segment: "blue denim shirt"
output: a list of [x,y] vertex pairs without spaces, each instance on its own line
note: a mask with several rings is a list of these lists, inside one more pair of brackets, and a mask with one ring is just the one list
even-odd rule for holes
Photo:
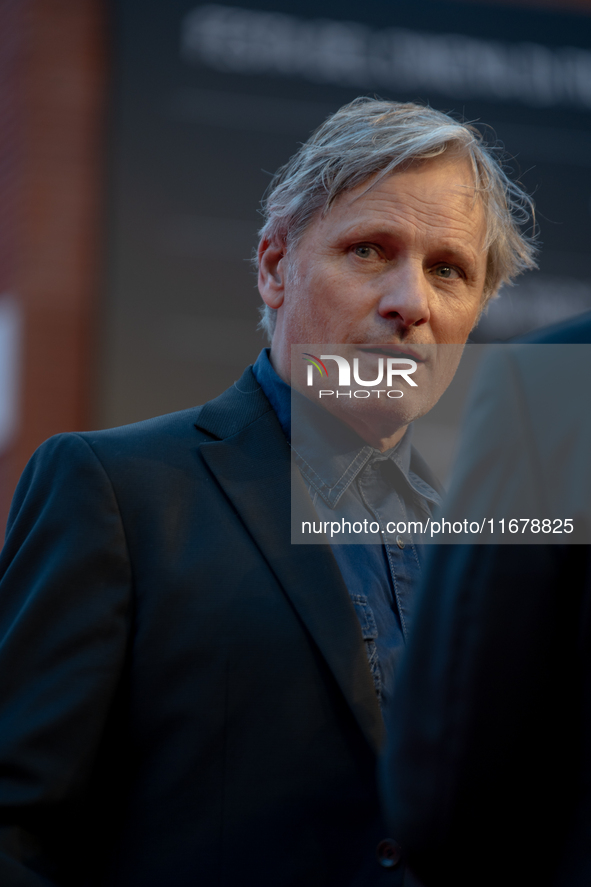
[[[275,372],[269,360],[268,349],[263,349],[253,368],[254,374],[272,406],[289,441],[319,517],[324,520],[334,520],[340,510],[346,509],[348,519],[378,521],[382,527],[389,521],[410,521],[430,516],[432,507],[440,502],[437,492],[422,478],[411,469],[411,427],[395,448],[382,453],[367,444],[355,432],[332,417],[327,421],[338,423],[339,453],[322,440],[322,429],[308,445],[298,439],[296,451],[291,438],[291,389]],[[388,535],[383,531],[380,544],[330,544],[359,619],[377,695],[384,712],[392,696],[396,671],[408,632],[414,595],[420,576],[420,548],[409,535]]]

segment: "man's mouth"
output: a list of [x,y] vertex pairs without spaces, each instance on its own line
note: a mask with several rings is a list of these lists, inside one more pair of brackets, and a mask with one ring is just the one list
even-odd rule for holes
[[425,362],[428,358],[428,354],[422,354],[418,347],[415,348],[393,344],[391,345],[361,345],[357,346],[358,350],[367,353],[372,353],[391,358],[402,358],[414,360],[418,363]]

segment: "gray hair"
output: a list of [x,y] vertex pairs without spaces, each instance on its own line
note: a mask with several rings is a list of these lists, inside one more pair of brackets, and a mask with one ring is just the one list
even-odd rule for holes
[[[363,184],[376,175],[379,179],[412,162],[436,157],[448,150],[460,151],[471,162],[476,190],[483,201],[487,225],[485,247],[488,251],[483,305],[496,294],[502,284],[509,283],[521,272],[535,267],[535,233],[525,234],[522,227],[535,219],[533,201],[520,185],[509,178],[502,165],[498,148],[487,145],[478,129],[430,107],[412,103],[402,103],[359,97],[330,116],[287,163],[276,172],[262,201],[264,221],[259,237],[285,246],[288,256],[318,212],[325,216],[341,194]],[[262,306],[260,327],[272,338],[276,320],[276,311],[268,306]]]

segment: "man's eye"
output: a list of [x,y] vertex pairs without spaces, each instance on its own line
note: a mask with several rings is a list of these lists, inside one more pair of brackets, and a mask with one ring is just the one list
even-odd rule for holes
[[454,267],[446,265],[440,265],[435,270],[436,274],[441,277],[447,279],[454,279],[460,276],[458,271]]
[[363,259],[371,257],[371,255],[376,251],[372,247],[364,245],[359,245],[354,248],[355,255]]

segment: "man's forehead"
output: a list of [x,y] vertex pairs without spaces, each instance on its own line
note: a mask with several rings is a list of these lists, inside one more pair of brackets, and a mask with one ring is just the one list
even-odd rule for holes
[[438,181],[440,189],[472,202],[480,196],[474,178],[474,173],[470,159],[463,154],[455,153],[451,155],[445,154],[434,158],[416,159],[388,173],[374,173],[363,182],[343,192],[334,203],[343,206],[351,206],[365,197],[370,197],[377,192],[378,196],[386,190],[396,199],[397,192],[406,189],[413,184],[429,178],[432,186],[435,177]]
[[470,161],[465,155],[443,156],[414,162],[385,175],[374,174],[364,182],[341,194],[326,214],[317,216],[315,220],[327,229],[351,230],[366,223],[387,225],[396,219],[400,212],[414,216],[418,222],[449,227],[451,234],[454,228],[477,239],[484,233],[485,221],[484,205],[479,191],[475,186],[473,169]]

